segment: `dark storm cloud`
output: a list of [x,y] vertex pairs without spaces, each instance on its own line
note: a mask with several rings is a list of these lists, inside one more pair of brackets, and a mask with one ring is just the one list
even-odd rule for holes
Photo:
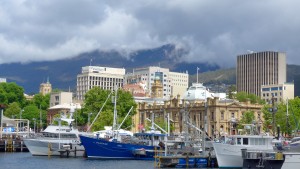
[[[298,34],[300,26],[299,12],[298,8],[300,2],[293,0],[286,1],[282,0],[250,0],[246,1],[234,0],[164,0],[151,0],[137,1],[133,0],[119,1],[75,0],[45,0],[41,1],[27,0],[17,1],[0,1],[0,63],[37,61],[42,60],[55,60],[74,56],[83,52],[94,50],[108,50],[113,49],[118,50],[126,56],[131,52],[140,49],[157,47],[169,43],[175,44],[178,51],[184,50],[187,54],[181,61],[194,62],[204,62],[215,63],[224,67],[230,67],[235,65],[236,56],[247,52],[247,50],[257,51],[272,50],[286,52],[288,56],[287,63],[300,64],[297,57],[299,42]],[[174,51],[169,53],[171,58],[178,53]]]

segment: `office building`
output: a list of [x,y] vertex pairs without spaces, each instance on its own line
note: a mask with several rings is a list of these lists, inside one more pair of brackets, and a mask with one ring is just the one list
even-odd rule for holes
[[123,85],[124,81],[125,69],[123,68],[100,67],[98,66],[85,66],[87,67],[82,67],[82,69],[81,73],[77,75],[77,99],[80,100],[84,100],[84,96],[88,91],[94,87],[99,87],[106,90],[113,90],[116,88],[114,87],[121,88]]
[[153,97],[151,92],[152,86],[153,84],[157,84],[158,83],[154,83],[155,79],[159,79],[161,84],[162,84],[163,89],[162,97],[165,98],[170,98],[171,96],[175,96],[179,95],[182,97],[187,89],[188,87],[189,76],[187,72],[183,73],[175,72],[170,72],[169,69],[165,68],[158,67],[154,67],[150,67],[133,69],[133,72],[125,75],[125,83],[130,84],[142,82],[144,84],[145,84],[147,94],[151,97]]
[[237,91],[239,92],[243,91],[248,93],[252,93],[258,96],[261,96],[261,89],[262,85],[267,85],[284,84],[286,81],[286,54],[281,52],[265,51],[266,52],[261,52],[245,54],[237,56],[237,67],[236,71],[237,79]]
[[268,103],[271,103],[271,100],[274,99],[274,102],[286,102],[287,99],[294,99],[294,84],[290,83],[283,83],[285,84],[271,85],[263,85],[261,89],[261,99],[265,100],[267,104]]

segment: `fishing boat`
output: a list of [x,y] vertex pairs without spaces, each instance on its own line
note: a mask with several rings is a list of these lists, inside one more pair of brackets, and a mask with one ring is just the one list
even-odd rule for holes
[[136,133],[132,136],[126,135],[118,136],[118,139],[108,139],[98,138],[80,135],[81,143],[84,147],[88,158],[109,159],[133,159],[150,160],[154,159],[154,155],[155,149],[159,149],[160,142],[164,139],[166,135],[156,132],[146,132],[144,133]]
[[266,151],[273,151],[273,142],[275,138],[274,136],[271,136],[267,134],[253,134],[255,133],[259,133],[254,131],[254,126],[249,124],[246,128],[249,126],[251,131],[250,134],[225,136],[218,142],[214,142],[213,145],[215,153],[217,158],[218,164],[220,168],[241,168],[243,165],[243,160],[241,152],[241,149],[255,150]]

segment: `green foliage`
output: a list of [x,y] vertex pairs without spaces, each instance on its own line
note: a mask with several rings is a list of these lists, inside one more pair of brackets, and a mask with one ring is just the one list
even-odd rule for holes
[[25,107],[24,107],[23,111],[24,110],[22,114],[22,119],[28,119],[30,122],[30,127],[33,128],[34,124],[34,119],[36,119],[36,124],[40,123],[39,122],[40,112],[39,108],[35,105],[31,104],[32,105],[29,105]]
[[16,102],[20,104],[22,107],[25,104],[24,89],[16,84],[11,82],[12,83],[0,83],[0,103],[4,104],[8,104],[7,105],[11,103]]
[[[299,129],[300,111],[300,99],[297,97],[294,99],[289,100],[288,107],[288,114],[287,111],[287,107],[286,103],[280,103],[274,106],[277,107],[277,111],[275,114],[275,122],[276,126],[279,125],[281,130],[281,133],[290,135],[291,134]],[[271,105],[265,105],[262,111],[264,116],[264,129],[267,130],[268,126],[272,126],[273,119],[272,118],[272,114],[269,110],[270,107],[271,109]]]
[[34,95],[34,96],[31,102],[35,105],[43,110],[47,110],[49,107],[50,98],[50,94],[46,94],[45,96],[39,93],[39,94]]
[[264,101],[259,98],[259,97],[254,94],[249,93],[251,94],[249,94],[245,92],[239,92],[234,95],[234,96],[237,100],[241,102],[245,102],[249,100],[252,104],[256,103],[260,104],[264,104]]
[[270,106],[268,105],[264,105],[263,109],[262,107],[263,119],[264,119],[263,128],[264,131],[269,132],[269,126],[273,125],[272,124],[273,119],[272,118],[272,114],[269,110]]
[[255,120],[254,112],[252,111],[248,111],[244,112],[242,117],[239,122],[238,127],[239,129],[243,129],[244,128],[243,124],[252,124],[253,120]]
[[[82,117],[86,118],[86,124],[87,122],[88,113],[93,113],[91,116],[90,122],[92,122],[95,117],[100,110],[101,108],[111,91],[107,90],[104,90],[98,87],[94,87],[94,88],[88,91],[85,96],[84,107]],[[129,116],[124,123],[122,127],[122,128],[126,128],[131,126],[131,116],[135,114],[136,112],[135,110],[137,106],[134,100],[132,94],[131,96],[130,92],[119,90],[117,92],[117,106],[116,106],[118,117],[118,123],[120,124],[132,106],[133,106],[133,109]],[[104,129],[104,126],[111,126],[113,122],[113,115],[114,105],[111,98],[109,98],[103,109],[101,113],[93,125],[92,129],[95,130],[100,130]]]
[[14,103],[10,103],[7,108],[4,112],[4,115],[9,118],[17,118],[17,120],[20,116],[21,109],[18,103],[16,102],[12,102]]

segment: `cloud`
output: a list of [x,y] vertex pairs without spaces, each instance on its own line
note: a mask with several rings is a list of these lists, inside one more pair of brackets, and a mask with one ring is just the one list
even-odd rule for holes
[[167,44],[175,44],[177,49],[167,55],[176,58],[180,55],[185,54],[179,61],[192,62],[206,62],[219,65],[223,67],[230,67],[235,66],[237,55],[247,53],[247,50],[258,51],[273,50],[287,52],[287,63],[300,64],[297,54],[300,53],[298,36],[300,29],[300,20],[298,16],[300,11],[296,8],[300,5],[300,1],[292,0],[268,0],[264,1],[258,0],[245,1],[233,0],[220,1],[216,0],[188,0],[184,1],[178,0],[151,0],[137,1],[133,0],[119,1],[75,0],[45,0],[41,1],[29,0],[19,0],[15,1],[0,1],[0,63],[27,62],[47,60],[55,60],[73,57],[81,53],[96,50],[117,50],[128,58],[130,53],[140,49],[146,49],[158,47]]

